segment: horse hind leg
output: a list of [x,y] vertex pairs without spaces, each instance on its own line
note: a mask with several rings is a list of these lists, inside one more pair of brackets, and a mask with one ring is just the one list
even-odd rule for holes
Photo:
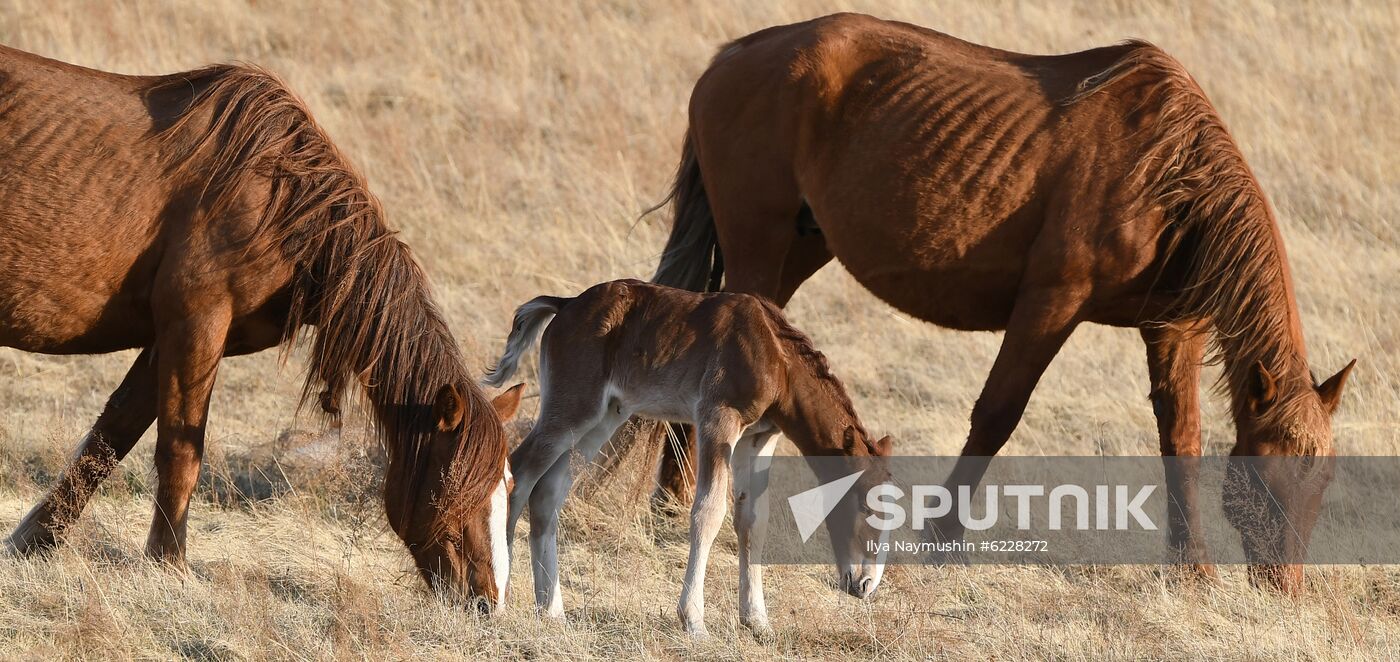
[[538,484],[561,457],[565,457],[581,441],[583,435],[598,425],[605,415],[601,393],[595,398],[590,395],[563,394],[567,399],[561,403],[549,390],[552,378],[542,379],[542,407],[535,426],[516,449],[510,454],[509,463],[515,483],[510,496],[507,523],[507,544],[513,547],[515,528]]
[[559,515],[574,479],[572,460],[576,456],[585,464],[591,461],[626,418],[611,413],[580,437],[572,452],[562,454],[537,482],[529,496],[530,530],[529,534],[535,603],[540,611],[551,618],[562,619],[564,615],[558,568],[558,537]]
[[81,443],[74,457],[45,497],[21,521],[5,543],[6,550],[15,554],[27,554],[51,547],[62,533],[81,513],[92,494],[131,450],[156,417],[155,361],[153,350],[147,349],[141,352],[120,385],[111,395],[103,411]]

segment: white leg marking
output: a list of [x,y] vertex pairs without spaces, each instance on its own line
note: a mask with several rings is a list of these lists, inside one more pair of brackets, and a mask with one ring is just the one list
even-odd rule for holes
[[772,433],[763,433],[743,438],[737,444],[732,458],[734,489],[734,520],[739,547],[739,597],[740,621],[761,637],[771,636],[763,591],[762,557],[768,517],[768,472],[776,439]]
[[709,553],[720,528],[723,523],[730,456],[741,431],[735,414],[730,414],[701,426],[697,438],[696,460],[697,466],[697,491],[691,514],[690,551],[683,589],[677,611],[684,627],[692,636],[703,637],[708,635],[704,620],[704,582]]
[[506,530],[506,520],[508,512],[508,487],[511,476],[508,465],[504,471],[504,475],[491,497],[490,510],[488,523],[491,539],[492,565],[497,593],[497,609],[504,608],[510,575],[510,560],[509,547]]

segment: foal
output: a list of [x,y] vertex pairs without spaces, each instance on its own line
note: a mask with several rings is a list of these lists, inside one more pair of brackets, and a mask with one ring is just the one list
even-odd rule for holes
[[[557,517],[572,480],[568,458],[572,449],[589,461],[622,423],[635,414],[662,421],[694,423],[698,430],[697,491],[691,514],[690,553],[678,614],[688,633],[704,636],[703,583],[710,548],[724,519],[725,485],[732,462],[735,526],[739,545],[741,622],[762,635],[769,631],[761,584],[761,560],[767,517],[767,475],[777,431],[786,434],[804,455],[851,456],[868,465],[859,486],[866,489],[888,479],[889,437],[872,441],[857,418],[847,393],[808,338],[786,321],[776,307],[754,296],[722,293],[699,294],[633,280],[597,284],[576,298],[538,297],[517,308],[505,354],[485,381],[498,384],[508,380],[544,325],[557,316],[544,333],[539,374],[542,405],[536,426],[509,458],[516,483],[509,502],[508,541],[528,499],[530,507],[530,540],[536,604],[552,617],[563,617],[557,566]],[[859,598],[875,592],[883,571],[883,557],[867,550],[862,541],[876,537],[851,497],[847,497],[827,521],[844,535],[832,535],[841,588]]]

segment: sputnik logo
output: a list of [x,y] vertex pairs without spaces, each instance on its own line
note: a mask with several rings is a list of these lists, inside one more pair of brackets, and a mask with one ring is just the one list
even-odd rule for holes
[[849,475],[788,497],[788,502],[803,542],[807,542],[817,529],[865,471],[861,470]]

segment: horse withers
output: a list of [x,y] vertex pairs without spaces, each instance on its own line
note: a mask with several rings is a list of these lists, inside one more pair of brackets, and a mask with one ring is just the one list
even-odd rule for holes
[[[570,457],[575,450],[586,462],[634,414],[661,421],[690,422],[698,428],[696,497],[691,512],[690,552],[678,614],[688,633],[705,635],[703,585],[710,548],[724,519],[726,483],[733,472],[734,523],[739,543],[741,621],[760,635],[770,632],[763,596],[761,566],[767,518],[767,469],[780,431],[805,455],[847,456],[864,469],[856,494],[888,480],[889,437],[874,441],[862,426],[844,388],[807,337],[787,322],[777,308],[759,298],[741,294],[699,294],[631,280],[598,284],[574,298],[539,296],[517,309],[505,353],[485,381],[496,386],[509,379],[546,324],[540,351],[541,409],[536,425],[510,457],[516,486],[510,498],[508,536],[528,502],[530,509],[530,540],[536,604],[550,616],[563,617],[557,565],[557,517],[571,482]],[[880,537],[861,514],[854,497],[848,494],[829,518],[840,586],[856,598],[874,594],[883,573],[883,557],[864,543]]]
[[379,203],[297,98],[273,75],[254,67],[222,65],[162,76],[127,76],[90,70],[0,46],[0,313],[0,345],[49,355],[141,350],[62,476],[8,538],[5,547],[18,554],[51,547],[151,424],[156,423],[155,464],[159,483],[145,552],[153,559],[184,566],[189,503],[200,471],[210,395],[221,358],[289,345],[307,328],[315,329],[304,399],[314,398],[333,417],[350,387],[360,385],[387,455],[384,495],[388,523],[409,549],[424,580],[452,594],[501,605],[508,568],[503,535],[507,450],[500,420],[512,412],[519,390],[505,394],[493,408],[474,381],[410,251],[385,224]]

